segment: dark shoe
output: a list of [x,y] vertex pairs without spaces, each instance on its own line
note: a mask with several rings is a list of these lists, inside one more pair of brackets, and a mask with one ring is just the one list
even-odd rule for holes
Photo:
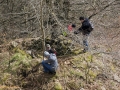
[[87,51],[85,49],[81,52],[86,53]]
[[55,75],[57,73],[55,72],[49,72],[49,74],[51,74]]
[[84,50],[80,50],[82,51],[78,53],[80,54],[86,53],[86,52],[85,48]]
[[42,71],[45,73],[49,73],[49,71]]

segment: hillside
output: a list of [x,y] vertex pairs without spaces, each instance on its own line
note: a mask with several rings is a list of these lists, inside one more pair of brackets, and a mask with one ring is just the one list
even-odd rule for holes
[[[41,64],[39,68],[37,71],[33,72],[34,70],[26,77],[24,77],[25,73],[20,71],[20,70],[24,70],[28,71],[33,69],[30,69],[38,63],[42,61],[42,58],[27,58],[25,54],[19,50],[12,56],[12,57],[15,60],[19,60],[18,62],[14,61],[10,63],[10,66],[7,65],[9,65],[8,60],[14,60],[9,58],[11,57],[9,54],[10,53],[6,51],[6,52],[0,54],[1,62],[0,70],[1,72],[0,74],[1,78],[0,82],[1,84],[0,86],[1,90],[46,90],[119,90],[120,88],[120,84],[119,86],[120,81],[119,74],[120,76],[120,71],[119,67],[120,63],[119,59],[116,60],[112,55],[106,52],[96,52],[92,51],[87,53],[82,54],[72,55],[58,56],[59,68],[56,75],[51,75],[43,72],[43,70]],[[27,67],[24,66],[28,65],[27,66]],[[16,53],[19,52],[18,54]]]
[[[74,0],[50,0],[52,1],[46,0],[27,0],[1,0],[0,3],[0,90],[120,90],[120,1],[118,0]],[[90,19],[94,26],[94,29],[90,35],[88,40],[90,48],[88,52],[84,53],[81,52],[83,48],[82,41],[82,34],[75,35],[74,33],[67,30],[67,26],[71,23],[76,25],[75,31],[79,28],[81,24],[79,20],[79,16],[92,17]],[[55,45],[57,51],[57,55],[59,66],[57,73],[54,75],[43,72],[43,68],[41,64],[39,64],[43,59],[42,53],[44,49],[44,44]]]

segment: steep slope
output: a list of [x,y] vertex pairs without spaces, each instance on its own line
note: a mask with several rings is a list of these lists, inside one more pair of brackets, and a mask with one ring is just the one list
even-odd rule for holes
[[[109,52],[109,50],[105,49],[104,44],[103,44],[100,50],[96,51],[95,49],[92,49],[88,52],[75,55],[74,54],[72,55],[58,56],[59,68],[56,75],[46,74],[48,73],[43,73],[43,69],[41,65],[37,71],[32,71],[27,75],[29,76],[23,76],[25,75],[24,71],[21,74],[20,71],[21,69],[26,71],[32,70],[32,66],[33,67],[38,63],[42,61],[42,57],[41,59],[40,56],[37,58],[29,58],[29,54],[28,56],[25,52],[18,49],[16,48],[12,50],[17,50],[17,52],[14,51],[14,54],[11,54],[6,51],[6,50],[0,54],[1,65],[0,66],[0,74],[1,78],[0,83],[0,89],[4,90],[5,89],[10,90],[14,89],[21,90],[19,89],[28,90],[74,90],[96,90],[94,89],[101,90],[119,90],[120,88],[120,84],[119,86],[120,80],[120,63],[119,59],[115,59]],[[10,65],[9,67],[9,63],[10,61]],[[16,61],[17,59],[17,63]],[[27,64],[27,68],[26,66]]]

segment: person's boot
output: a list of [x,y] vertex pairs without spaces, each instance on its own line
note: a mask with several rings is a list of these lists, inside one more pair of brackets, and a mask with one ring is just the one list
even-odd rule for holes
[[86,49],[85,50],[84,48],[83,53],[86,53]]
[[83,53],[86,53],[88,51],[88,47],[86,47],[85,49],[84,47]]
[[55,75],[57,73],[55,72],[49,72],[49,74],[51,74]]

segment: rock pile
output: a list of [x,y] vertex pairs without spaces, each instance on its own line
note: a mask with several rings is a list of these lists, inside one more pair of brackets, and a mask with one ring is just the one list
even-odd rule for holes
[[[57,38],[53,39],[52,39],[49,37],[46,38],[45,41],[46,44],[51,44],[49,45],[54,46],[57,52],[58,57],[59,56],[64,55],[74,54],[77,54],[76,51],[80,52],[79,51],[81,50],[77,49],[77,48],[73,42],[73,41],[69,39],[69,38],[62,35],[59,35]],[[33,40],[32,44],[29,46],[29,49],[33,49],[40,52],[43,48],[42,45],[42,39],[37,39],[39,40]]]

